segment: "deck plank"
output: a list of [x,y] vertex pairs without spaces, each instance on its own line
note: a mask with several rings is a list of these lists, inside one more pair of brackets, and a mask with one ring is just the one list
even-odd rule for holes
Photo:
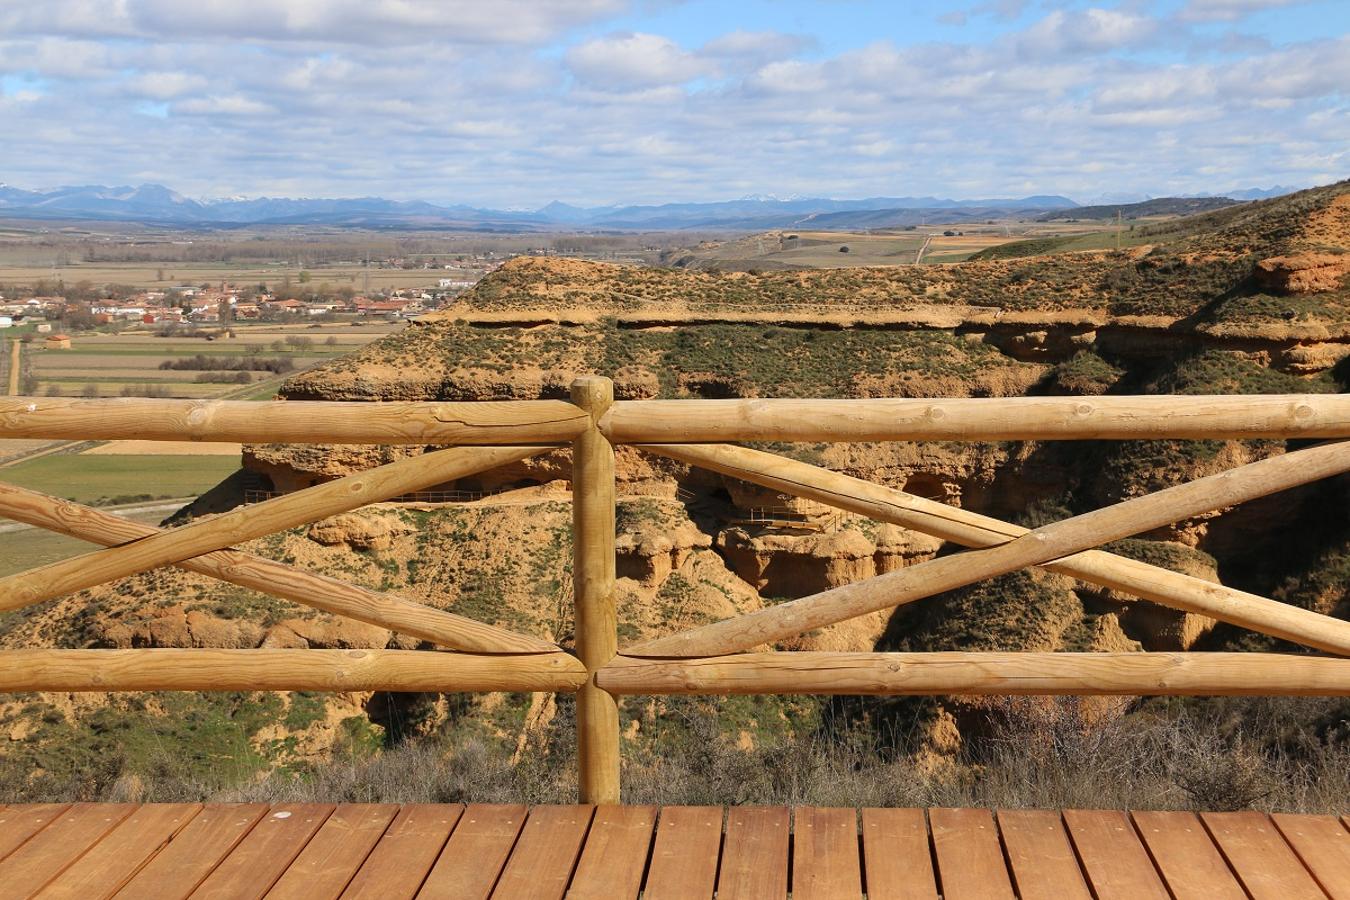
[[227,857],[254,826],[269,810],[268,804],[207,804],[174,838],[167,846],[138,871],[116,896],[128,900],[152,896],[166,898],[185,898]]
[[404,806],[378,842],[341,896],[346,900],[361,898],[365,900],[402,900],[416,896],[461,817],[465,807],[458,804],[409,804]]
[[1325,900],[1325,895],[1268,816],[1254,811],[1221,813],[1201,813],[1201,819],[1226,859],[1253,900]]
[[1116,810],[1064,810],[1064,819],[1090,885],[1100,900],[1168,900],[1170,896],[1131,822],[1124,812]]
[[299,854],[335,808],[334,804],[282,804],[272,808],[207,876],[190,896],[195,900],[255,900],[265,895]]
[[1335,817],[1276,813],[1271,816],[1276,826],[1325,892],[1334,900],[1350,900],[1350,831]]
[[574,870],[595,808],[587,805],[567,806],[542,806],[531,809],[516,844],[492,896],[496,900],[562,900]]
[[527,816],[528,808],[523,805],[470,804],[465,809],[417,897],[421,900],[485,900],[489,897],[510,854]]
[[568,900],[637,900],[652,847],[657,808],[652,806],[621,806],[607,805],[597,807],[574,875],[566,894]]
[[892,898],[896,900],[937,900],[938,894],[930,839],[924,810],[912,808],[866,808],[861,811],[863,864],[869,896]]
[[1246,900],[1247,896],[1198,817],[1191,812],[1148,812],[1138,811],[1131,814],[1137,830],[1156,866],[1176,900]]
[[787,895],[789,880],[789,810],[784,807],[732,807],[728,813],[717,891],[718,900],[784,900]]
[[794,900],[862,900],[862,885],[857,811],[852,808],[827,808],[799,807],[794,810],[792,846],[793,852],[791,887]]
[[21,849],[0,862],[0,882],[6,897],[30,897],[76,861],[119,823],[137,809],[138,804],[75,803],[22,845]]
[[644,890],[644,900],[712,900],[716,884],[721,845],[723,822],[723,808],[710,806],[673,806],[660,809],[656,836]]
[[939,878],[944,900],[1012,900],[1014,894],[992,813],[987,809],[964,809],[936,808],[929,811],[929,819]]
[[268,893],[268,900],[336,900],[346,888],[400,810],[397,804],[341,804],[329,817]]
[[37,894],[45,900],[68,898],[72,900],[98,900],[112,896],[134,877],[139,870],[168,844],[202,809],[201,804],[148,804],[140,807],[119,823],[104,837]]
[[71,804],[59,803],[48,804],[17,805],[0,808],[0,860],[4,859],[67,810]]
[[1060,812],[1049,810],[999,810],[996,816],[1018,896],[1024,900],[1093,900],[1063,822]]

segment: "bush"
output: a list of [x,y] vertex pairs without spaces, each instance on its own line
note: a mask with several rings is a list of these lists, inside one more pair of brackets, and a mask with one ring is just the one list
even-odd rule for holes
[[295,364],[291,359],[280,357],[268,358],[250,355],[236,357],[222,356],[208,356],[203,353],[187,358],[166,360],[159,364],[159,370],[220,371],[267,371],[277,374],[284,374],[294,370]]

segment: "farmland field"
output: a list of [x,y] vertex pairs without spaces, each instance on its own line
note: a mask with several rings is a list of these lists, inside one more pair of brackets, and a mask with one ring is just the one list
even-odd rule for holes
[[[96,545],[41,529],[0,523],[0,578],[96,549]],[[125,518],[145,524],[157,525],[172,512],[165,504],[158,504],[141,511],[127,514]]]
[[[268,399],[284,377],[268,371],[249,371],[247,384],[229,366],[249,356],[284,360],[293,373],[352,351],[400,328],[401,324],[378,323],[369,325],[327,324],[322,326],[234,325],[237,337],[207,341],[201,337],[174,336],[161,337],[147,331],[75,334],[71,350],[44,350],[38,341],[27,346],[35,383],[34,393],[40,395],[83,396],[117,396],[140,393],[149,385],[160,395],[183,398]],[[213,369],[166,369],[159,366],[198,356],[221,360],[222,365]],[[197,380],[204,376],[218,381]]]
[[199,455],[171,454],[165,455],[60,453],[23,461],[0,469],[0,481],[88,504],[107,504],[114,500],[151,499],[194,497],[212,487],[239,468],[240,461],[237,455],[203,454]]

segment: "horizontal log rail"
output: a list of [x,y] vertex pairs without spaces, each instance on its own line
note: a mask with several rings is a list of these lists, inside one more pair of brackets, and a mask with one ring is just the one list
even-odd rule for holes
[[589,679],[585,668],[574,656],[562,652],[509,656],[400,650],[166,649],[102,650],[31,649],[0,651],[0,692],[183,691],[382,691],[429,692],[543,691],[574,692]]
[[1158,653],[931,652],[921,653],[766,652],[704,658],[656,659],[619,656],[595,674],[597,685],[617,695],[700,694],[1012,695],[1330,695],[1350,693],[1350,660],[1285,654],[1196,652]]
[[1026,440],[1163,438],[1204,439],[1303,437],[1350,437],[1350,395],[1311,395],[1040,397],[953,399],[799,399],[655,400],[617,402],[599,425],[612,443],[681,443],[741,441],[832,442],[919,440]]
[[[1032,530],[812,465],[726,443],[739,440],[782,441],[1350,438],[1350,395],[1185,396],[823,400],[613,400],[608,379],[584,378],[573,384],[572,399],[510,402],[265,402],[10,397],[0,400],[0,438],[91,440],[128,439],[447,446],[172,529],[158,529],[22,488],[0,484],[0,515],[99,545],[104,549],[0,579],[0,610],[20,608],[160,566],[174,566],[431,642],[445,651],[218,649],[88,650],[0,650],[0,691],[287,690],[368,691],[553,691],[578,693],[579,778],[583,803],[619,801],[618,696],[652,694],[1350,694],[1350,623],[1097,549],[1112,541],[1350,470],[1350,439],[1306,447]],[[613,446],[624,444],[780,492],[921,532],[969,548],[849,585],[617,650]],[[576,648],[568,653],[554,643],[243,552],[241,543],[484,472],[568,445],[573,455]],[[754,653],[785,638],[1033,565],[1166,606],[1223,620],[1337,656],[1239,653]]]
[[466,445],[561,444],[576,438],[591,421],[576,407],[566,401],[396,402],[175,400],[147,398],[76,399],[43,397],[0,397],[0,438],[83,440],[115,440],[119,439],[259,443],[314,443]]
[[[597,424],[611,444],[721,442],[742,440],[822,442],[913,440],[971,440],[1331,438],[1350,437],[1350,394],[1293,395],[1179,395],[925,399],[890,398],[844,399],[619,400]],[[577,406],[562,400],[450,402],[241,401],[104,398],[0,397],[0,439],[116,440],[121,439],[261,443],[315,443],[463,445],[566,444],[584,433],[590,421]]]
[[[320,574],[304,572],[275,561],[234,550],[219,550],[177,563],[178,567],[314,608],[426,640],[446,648],[481,653],[544,653],[561,651],[557,645],[388,594],[381,593]],[[9,485],[0,483],[0,515],[95,544],[118,546],[165,532],[90,507]]]
[[[996,546],[1029,533],[1027,528],[767,452],[727,445],[644,445],[644,450],[756,484],[928,534],[965,547],[980,548]],[[1088,550],[1043,564],[1042,568],[1176,609],[1203,615],[1323,651],[1350,657],[1350,622],[1100,550]]]

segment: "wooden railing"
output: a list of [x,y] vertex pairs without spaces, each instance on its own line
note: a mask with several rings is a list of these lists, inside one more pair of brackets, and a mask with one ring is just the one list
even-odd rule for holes
[[[173,401],[146,399],[0,399],[0,438],[404,444],[449,446],[165,531],[11,485],[0,485],[0,515],[105,546],[100,550],[0,579],[0,610],[19,608],[167,564],[427,640],[450,652],[180,649],[134,650],[17,650],[0,653],[0,691],[229,690],[554,691],[578,693],[579,792],[585,802],[616,802],[621,794],[617,697],[649,694],[1350,694],[1350,623],[1097,549],[1109,542],[1350,470],[1350,441],[1325,441],[1032,530],[728,441],[1350,438],[1350,395],[1210,396],[972,399],[614,401],[611,381],[589,376],[573,383],[571,402],[391,403]],[[615,595],[615,446],[625,444],[787,494],[928,534],[970,549],[702,627],[619,649]],[[553,643],[231,549],[249,540],[496,468],[569,443],[573,451],[575,646],[569,653]],[[760,648],[808,631],[1034,565],[1183,611],[1195,612],[1303,645],[1315,653],[886,653],[764,652]]]

